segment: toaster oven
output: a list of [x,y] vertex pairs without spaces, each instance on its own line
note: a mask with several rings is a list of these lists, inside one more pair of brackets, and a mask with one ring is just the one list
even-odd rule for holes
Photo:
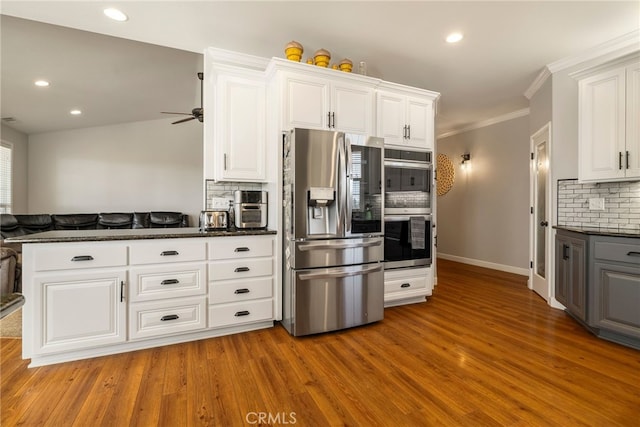
[[266,191],[236,190],[234,193],[234,219],[235,227],[239,229],[261,229],[267,227],[268,201]]

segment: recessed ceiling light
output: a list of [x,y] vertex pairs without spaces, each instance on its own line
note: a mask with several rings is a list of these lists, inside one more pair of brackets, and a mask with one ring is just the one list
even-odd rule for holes
[[75,110],[71,110],[70,113],[72,115],[81,115],[82,113],[82,111],[77,109],[73,109]]
[[114,20],[121,22],[127,21],[128,20],[128,16],[126,14],[119,10],[114,8],[108,8],[103,11],[106,16]]
[[463,35],[460,33],[455,32],[450,34],[446,37],[446,41],[449,43],[456,43],[463,39]]
[[39,87],[46,87],[50,85],[50,83],[48,81],[44,80],[38,80],[34,82],[35,85]]

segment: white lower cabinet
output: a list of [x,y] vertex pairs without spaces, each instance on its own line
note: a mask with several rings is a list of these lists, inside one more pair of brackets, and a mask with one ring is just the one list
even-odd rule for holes
[[433,285],[433,271],[431,267],[426,267],[422,268],[415,268],[391,270],[386,270],[384,274],[384,290],[385,288],[384,299],[385,307],[393,306],[425,301],[427,296],[432,295]]
[[126,303],[124,298],[126,275],[126,270],[119,269],[103,272],[69,272],[41,275],[31,283],[35,292],[33,296],[34,310],[33,314],[35,318],[33,341],[35,354],[46,354],[120,343],[126,341]]
[[250,237],[232,237],[210,241],[209,286],[209,327],[217,327],[247,324],[255,322],[273,321],[276,317],[274,310],[275,283],[274,279],[275,269],[275,261],[274,257],[275,241],[273,236],[254,236]]
[[23,358],[30,358],[32,367],[212,337],[273,326],[275,316],[275,239],[273,234],[241,237],[173,238],[67,243],[39,243],[23,245],[23,289],[26,301],[23,310]]

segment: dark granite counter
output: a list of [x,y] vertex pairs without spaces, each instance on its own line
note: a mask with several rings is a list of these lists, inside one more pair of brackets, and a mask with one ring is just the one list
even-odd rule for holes
[[554,229],[564,230],[589,235],[611,236],[614,237],[636,237],[640,238],[640,229],[619,229],[615,228],[595,227],[583,227],[561,226],[553,226]]
[[276,234],[276,230],[237,230],[201,231],[199,228],[193,227],[191,228],[156,228],[134,229],[107,229],[85,230],[59,230],[30,234],[22,236],[5,239],[6,243],[47,243],[70,242],[106,241],[117,240],[136,240],[182,238],[222,237],[237,236],[265,235]]

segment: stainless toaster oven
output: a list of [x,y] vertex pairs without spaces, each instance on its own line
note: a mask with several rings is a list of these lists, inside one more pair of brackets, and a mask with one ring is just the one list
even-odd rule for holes
[[236,190],[234,193],[234,223],[236,228],[241,229],[261,229],[267,227],[268,201],[267,191],[243,190]]

